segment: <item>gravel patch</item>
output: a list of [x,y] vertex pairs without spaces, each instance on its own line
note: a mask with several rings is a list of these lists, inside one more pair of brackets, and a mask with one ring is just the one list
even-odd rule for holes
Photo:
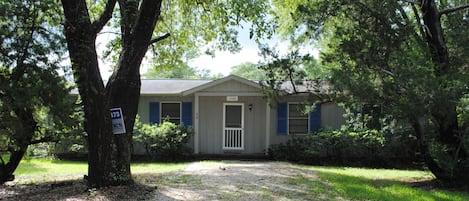
[[303,197],[307,194],[307,186],[297,184],[287,181],[294,178],[302,177],[317,181],[315,174],[298,166],[282,162],[260,162],[238,161],[224,161],[221,163],[210,163],[198,162],[190,164],[183,172],[178,173],[177,177],[186,179],[182,183],[171,182],[158,188],[158,194],[155,196],[156,200],[295,200],[312,199]]
[[261,162],[239,161],[223,161],[219,162],[195,162],[188,165],[183,171],[168,173],[148,173],[134,175],[136,181],[134,185],[109,187],[98,189],[89,189],[79,175],[72,175],[60,178],[37,178],[20,178],[15,182],[10,182],[0,187],[0,200],[30,200],[34,201],[45,200],[89,200],[98,201],[139,200],[161,200],[165,201],[186,200],[324,200],[324,198],[311,197],[316,193],[311,191],[311,186],[300,181],[306,180],[321,183],[314,173],[299,166],[283,162]]

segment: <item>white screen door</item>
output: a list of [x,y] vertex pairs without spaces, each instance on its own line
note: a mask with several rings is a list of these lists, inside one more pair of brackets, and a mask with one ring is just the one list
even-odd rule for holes
[[244,149],[244,107],[243,103],[225,103],[223,109],[224,113],[223,118],[224,116],[223,123],[224,121],[223,130],[223,149],[242,150]]

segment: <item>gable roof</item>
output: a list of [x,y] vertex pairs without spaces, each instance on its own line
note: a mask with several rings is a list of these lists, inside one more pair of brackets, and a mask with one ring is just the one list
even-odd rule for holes
[[[140,95],[180,95],[184,96],[192,94],[230,81],[235,81],[252,87],[256,89],[262,90],[261,84],[235,75],[229,75],[229,76],[216,80],[201,80],[179,79],[141,79],[141,86]],[[296,91],[300,93],[310,92],[325,93],[330,89],[328,81],[297,81],[295,84]],[[293,84],[289,81],[284,81],[277,85],[278,89],[287,94],[296,93],[293,89]],[[78,91],[75,87],[70,94],[78,95]]]
[[182,93],[182,95],[188,95],[194,93],[198,91],[201,91],[208,88],[224,83],[230,81],[236,81],[258,89],[260,90],[263,88],[257,83],[235,75],[229,75],[229,76],[203,84],[199,86],[187,90]]

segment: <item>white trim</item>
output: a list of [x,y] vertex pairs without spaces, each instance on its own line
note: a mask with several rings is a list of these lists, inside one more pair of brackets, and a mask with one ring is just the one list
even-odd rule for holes
[[[222,149],[225,150],[244,150],[245,133],[244,124],[244,103],[232,103],[226,102],[224,103],[223,104],[223,121],[222,140]],[[226,125],[226,106],[231,106],[229,105],[237,106],[241,106],[241,129],[240,127],[241,133],[241,147],[237,148],[227,147],[225,147],[225,131],[227,130]]]
[[264,94],[260,92],[199,92],[195,94],[197,94],[201,96],[236,96],[240,97],[245,96],[264,96]]
[[262,87],[257,83],[240,77],[235,75],[229,75],[229,76],[204,84],[198,86],[187,90],[182,92],[181,94],[185,96],[190,94],[195,93],[202,90],[215,86],[228,81],[233,80],[253,87],[258,89],[262,89]]
[[159,115],[161,123],[163,122],[164,118],[163,119],[162,114],[163,106],[161,106],[165,103],[178,103],[179,105],[179,125],[182,121],[182,101],[160,101],[160,112],[159,110],[160,114]]
[[265,155],[268,155],[268,151],[270,144],[270,125],[271,117],[270,119],[271,114],[271,110],[270,106],[268,102],[266,102],[266,119],[265,117],[266,122],[265,145]]
[[195,108],[194,109],[194,126],[193,124],[194,132],[194,154],[198,154],[199,152],[199,95],[195,94],[194,103]]
[[[299,102],[287,102],[287,135],[290,135],[290,129],[289,131],[290,123],[290,104],[302,105],[301,104],[303,103]],[[307,133],[297,133],[292,135],[305,135],[309,133],[310,131],[310,113],[311,113],[310,111],[307,115]]]

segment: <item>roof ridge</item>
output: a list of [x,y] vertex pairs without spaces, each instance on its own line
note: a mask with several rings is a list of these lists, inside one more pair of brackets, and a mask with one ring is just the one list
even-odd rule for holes
[[206,79],[192,79],[176,78],[141,78],[141,80],[180,80],[195,81],[212,81],[214,80]]

